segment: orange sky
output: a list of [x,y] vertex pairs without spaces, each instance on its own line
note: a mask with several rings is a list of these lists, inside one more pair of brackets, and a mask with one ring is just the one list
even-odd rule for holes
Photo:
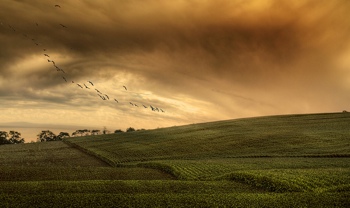
[[[152,128],[243,117],[279,114],[349,111],[350,91],[350,2],[346,0],[311,0],[307,1],[257,0],[176,0],[172,1],[152,0],[135,1],[111,0],[96,1],[90,0],[71,1],[65,0],[44,1],[34,0],[2,0],[0,4],[0,91],[2,122],[24,122],[92,126],[102,129],[104,125],[112,130],[132,126],[136,128]],[[95,88],[108,95],[112,100],[101,100]],[[48,54],[65,73],[57,70],[44,54]],[[150,105],[163,109],[166,113],[150,111]],[[90,89],[77,87],[76,83],[88,85]],[[136,103],[139,107],[131,106],[129,102]],[[96,85],[92,86],[87,81],[91,81]],[[115,97],[119,102],[112,101]],[[67,84],[62,77],[67,79]]]

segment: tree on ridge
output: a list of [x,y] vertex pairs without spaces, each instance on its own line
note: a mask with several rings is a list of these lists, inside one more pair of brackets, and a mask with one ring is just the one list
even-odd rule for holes
[[36,139],[40,142],[55,141],[62,140],[56,136],[52,131],[48,130],[44,130],[36,136],[38,136],[38,139]]

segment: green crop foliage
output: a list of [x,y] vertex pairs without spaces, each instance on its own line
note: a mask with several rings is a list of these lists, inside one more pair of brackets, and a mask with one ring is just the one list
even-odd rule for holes
[[4,145],[0,146],[0,207],[184,207],[350,207],[350,113],[329,113],[322,114],[272,116],[231,120],[125,133],[69,138],[62,142],[53,142],[32,144]]

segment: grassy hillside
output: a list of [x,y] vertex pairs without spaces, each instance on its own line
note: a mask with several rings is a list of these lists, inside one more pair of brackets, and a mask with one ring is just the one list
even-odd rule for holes
[[[71,138],[67,142],[75,145],[101,158],[110,164],[121,167],[126,166],[148,167],[163,170],[182,180],[219,180],[223,179],[239,181],[274,191],[325,191],[350,185],[350,134],[349,130],[350,114],[346,113],[331,113],[325,114],[291,115],[250,118],[189,125],[185,126],[107,135]],[[265,183],[272,187],[261,186],[261,179]]]
[[0,207],[25,207],[29,204],[44,207],[94,207],[98,206],[109,207],[289,207],[350,207],[350,185],[350,113],[332,113],[326,114],[292,115],[263,117],[240,119],[134,132],[105,135],[70,138],[62,142],[53,142],[33,144],[9,145],[0,146]]
[[281,156],[350,156],[349,134],[350,114],[346,113],[335,113],[333,114],[293,115],[250,118],[190,125],[152,130],[95,136],[70,138],[68,141],[101,155],[117,163],[123,163],[135,161],[146,161],[172,159],[186,159],[223,158]]

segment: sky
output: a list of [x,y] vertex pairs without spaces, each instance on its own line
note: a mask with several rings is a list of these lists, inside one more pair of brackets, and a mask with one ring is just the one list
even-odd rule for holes
[[[1,0],[0,5],[0,94],[1,123],[7,123],[36,124],[84,126],[91,128],[115,130],[129,127],[148,129],[220,120],[269,115],[330,112],[339,112],[350,109],[350,1],[344,0],[263,0],[127,0],[73,0]],[[152,111],[151,106],[159,110]]]

